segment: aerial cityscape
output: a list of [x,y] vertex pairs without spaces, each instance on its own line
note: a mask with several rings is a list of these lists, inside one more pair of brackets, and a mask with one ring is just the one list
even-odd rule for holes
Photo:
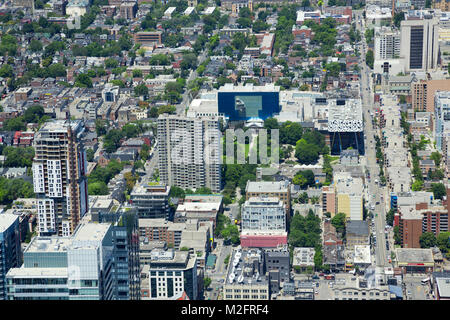
[[[0,0],[0,300],[188,300],[192,301],[369,300],[450,300],[450,0]],[[189,306],[182,314],[200,314]],[[268,312],[263,303],[254,312]]]

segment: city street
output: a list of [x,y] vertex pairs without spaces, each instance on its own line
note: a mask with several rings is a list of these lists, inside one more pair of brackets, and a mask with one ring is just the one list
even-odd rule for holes
[[[370,180],[367,180],[368,194],[372,196],[368,200],[370,205],[375,205],[375,210],[373,210],[375,221],[376,238],[377,238],[375,251],[376,259],[376,265],[381,267],[388,266],[388,260],[386,256],[386,248],[384,230],[385,232],[385,202],[388,198],[386,187],[381,187],[375,181],[379,181],[379,166],[376,162],[376,142],[374,138],[376,131],[372,124],[371,112],[375,114],[373,98],[373,93],[371,75],[369,67],[365,64],[365,58],[367,47],[362,24],[356,23],[357,27],[361,34],[361,43],[360,47],[361,61],[361,68],[360,87],[362,102],[364,124],[364,134],[367,139],[365,146],[366,166],[370,174]],[[362,20],[362,12],[355,12],[356,22],[359,16]]]
[[[190,90],[186,88],[186,89],[182,96],[182,101],[178,104],[176,106],[176,114],[179,115],[184,115],[187,107],[188,107],[190,102],[191,102],[190,94]],[[191,81],[197,78],[198,76],[196,69],[190,71],[190,75],[186,81],[186,85],[187,84]],[[207,56],[207,50],[205,50],[199,55],[198,60],[198,65],[199,65],[206,60]]]
[[210,290],[206,291],[206,299],[217,300],[218,295],[221,293],[221,289],[225,280],[227,269],[224,261],[229,254],[231,257],[232,246],[223,246],[223,239],[217,239],[217,245],[212,254],[216,254],[216,262],[214,270],[206,270],[205,277],[209,277],[212,281],[210,286]]

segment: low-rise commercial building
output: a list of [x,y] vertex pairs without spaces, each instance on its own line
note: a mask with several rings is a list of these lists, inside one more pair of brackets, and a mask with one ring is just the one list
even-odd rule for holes
[[401,268],[402,273],[428,273],[433,272],[434,268],[434,261],[433,254],[431,249],[404,248],[397,248],[395,252],[396,254],[396,261],[397,267]]

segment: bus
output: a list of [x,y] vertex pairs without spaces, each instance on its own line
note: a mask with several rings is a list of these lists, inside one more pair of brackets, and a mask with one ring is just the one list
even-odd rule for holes
[[429,277],[421,280],[422,285],[424,285],[428,284],[428,283],[430,279]]

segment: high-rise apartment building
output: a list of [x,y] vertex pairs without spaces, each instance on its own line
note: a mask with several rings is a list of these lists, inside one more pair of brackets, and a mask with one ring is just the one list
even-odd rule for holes
[[417,82],[412,83],[411,93],[412,95],[412,108],[413,110],[430,112],[433,113],[435,112],[435,93],[438,91],[448,91],[450,87],[450,79],[437,79],[433,80],[421,80]]
[[382,60],[399,58],[400,54],[400,36],[399,32],[394,31],[390,28],[385,27],[375,28],[375,60]]
[[19,215],[6,214],[0,214],[0,300],[6,300],[6,274],[11,268],[15,268],[21,266],[22,256],[19,229]]
[[116,300],[113,276],[115,271],[113,265],[113,244],[111,223],[82,223],[78,227],[73,236],[67,237],[54,236],[50,237],[34,237],[24,252],[23,265],[19,268],[13,268],[9,270],[6,277],[7,281],[7,290],[8,300]]
[[72,234],[82,217],[88,210],[88,197],[86,171],[87,163],[85,151],[79,137],[84,130],[83,122],[79,120],[72,121],[59,120],[45,123],[35,136],[33,143],[35,154],[32,165],[34,190],[37,199],[38,213],[38,234],[44,236],[53,235],[68,236]]
[[147,181],[144,181],[135,185],[130,195],[130,203],[137,208],[137,211],[139,218],[168,219],[170,213],[169,200],[170,186],[166,186],[152,183]]
[[399,225],[399,233],[402,240],[402,244],[404,248],[420,248],[420,238],[423,233],[428,232],[433,232],[436,237],[439,233],[448,231],[448,210],[445,206],[439,205],[428,206],[428,205],[422,203],[414,206],[403,206],[399,207],[395,219],[395,225]]
[[217,117],[208,117],[192,118],[181,116],[164,114],[159,116],[158,121],[158,162],[160,179],[161,183],[172,186],[174,185],[186,189],[194,189],[205,187],[209,188],[214,192],[219,192],[221,188],[221,167],[220,163],[221,157],[219,121]]
[[[442,146],[448,147],[446,141],[443,145],[443,139],[449,140],[450,136],[450,91],[438,91],[435,95],[435,124],[434,128],[435,130],[435,135],[436,147],[440,152],[444,151]],[[446,151],[443,155],[447,155]]]
[[438,44],[439,31],[438,26],[439,18],[427,13],[419,16],[413,15],[407,15],[405,20],[401,22],[401,43],[400,56],[405,59],[405,70],[409,72],[412,71],[426,71],[438,68],[438,60],[439,42]]
[[111,224],[112,232],[112,240],[114,248],[113,253],[113,261],[112,266],[114,270],[113,277],[113,285],[114,295],[116,300],[140,300],[140,267],[138,218],[136,208],[127,205],[122,207],[117,200],[111,199],[107,196],[97,196],[90,208],[90,221],[97,223],[107,223]]

